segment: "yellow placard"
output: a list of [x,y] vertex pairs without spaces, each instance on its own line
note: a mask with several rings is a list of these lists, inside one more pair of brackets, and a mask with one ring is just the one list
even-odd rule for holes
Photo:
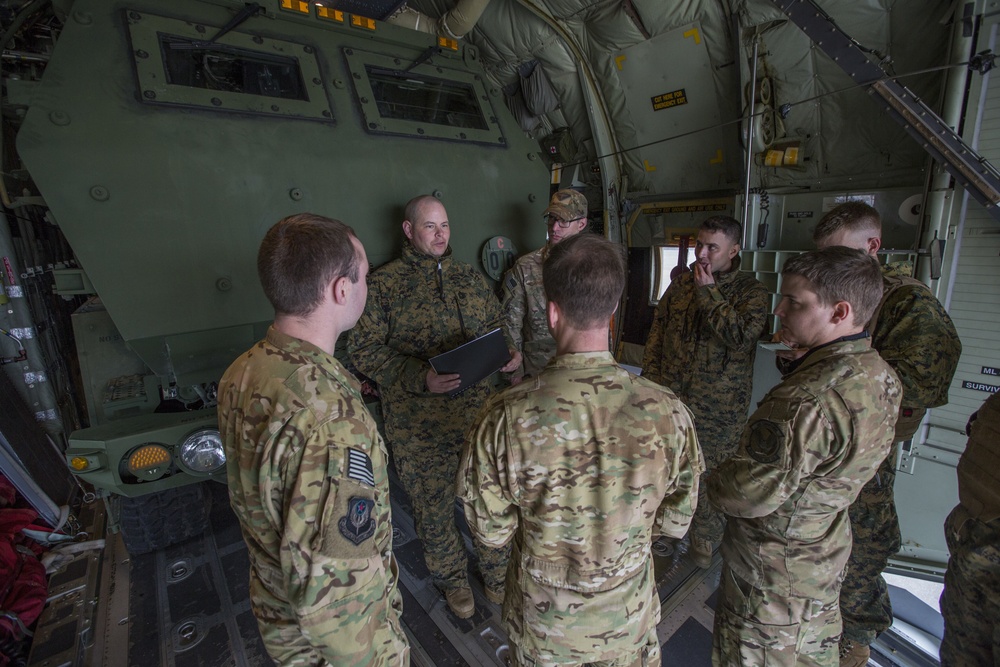
[[687,103],[685,88],[651,97],[651,101],[654,111],[670,108]]
[[376,20],[367,17],[351,14],[351,26],[373,31],[376,30]]

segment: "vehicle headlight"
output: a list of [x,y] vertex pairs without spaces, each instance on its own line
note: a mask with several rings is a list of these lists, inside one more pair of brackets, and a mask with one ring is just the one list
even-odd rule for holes
[[160,444],[150,443],[141,446],[130,453],[126,461],[126,468],[131,474],[140,479],[153,480],[158,479],[163,476],[169,467],[172,457],[167,448]]
[[225,465],[226,458],[220,433],[218,429],[207,428],[196,431],[187,437],[180,446],[180,459],[184,466],[193,472],[208,474],[214,473]]

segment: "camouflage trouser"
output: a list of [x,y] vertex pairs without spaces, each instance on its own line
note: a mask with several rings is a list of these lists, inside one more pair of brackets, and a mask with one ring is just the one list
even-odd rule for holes
[[1000,519],[985,522],[970,518],[956,532],[953,512],[944,525],[950,556],[945,579],[945,585],[940,601],[945,624],[944,635],[940,651],[942,667],[970,667],[988,665],[1000,665]]
[[750,585],[724,566],[722,571],[713,634],[712,664],[716,667],[736,667],[754,665],[765,665],[769,667],[798,666],[833,667],[839,664],[838,645],[841,626],[836,590],[827,600],[821,600],[779,596]]
[[[459,448],[437,442],[409,439],[399,439],[391,443],[395,464],[405,490],[410,498],[417,535],[422,543],[426,564],[437,586],[445,591],[467,586],[467,556],[464,544],[455,520],[456,504],[456,480],[459,462]],[[488,587],[502,590],[509,554],[509,547],[502,549],[491,548],[474,541],[480,570]]]
[[398,594],[391,603],[392,607],[380,622],[372,623],[374,617],[363,613],[354,615],[344,614],[343,621],[328,638],[308,640],[288,603],[275,597],[252,571],[249,589],[252,610],[257,621],[263,643],[268,653],[277,665],[284,667],[337,667],[336,660],[332,662],[324,658],[314,647],[312,642],[328,641],[330,646],[336,646],[342,657],[350,653],[353,647],[357,650],[349,660],[353,664],[362,664],[381,667],[404,667],[409,664],[410,647],[401,625],[402,601]]
[[857,644],[869,645],[892,624],[893,614],[886,583],[882,576],[890,557],[897,553],[901,545],[900,527],[895,507],[893,489],[895,474],[894,466],[899,443],[895,443],[875,475],[862,489],[857,499],[848,509],[853,537],[852,549],[845,571],[845,578],[840,597],[840,607],[843,620],[843,637]]
[[[605,660],[587,663],[583,663],[583,667],[661,667],[661,651],[655,627],[652,627],[646,638],[646,645],[639,650],[612,660]],[[540,660],[525,653],[517,646],[511,643],[509,649],[510,667],[538,667],[577,666],[581,664],[577,661],[554,661]]]
[[698,436],[705,462],[705,471],[700,477],[697,506],[689,529],[690,535],[707,541],[716,547],[721,543],[726,523],[725,515],[714,508],[709,501],[707,495],[707,476],[727,459],[735,453],[738,446],[738,439],[734,440],[726,434],[714,429],[698,429]]

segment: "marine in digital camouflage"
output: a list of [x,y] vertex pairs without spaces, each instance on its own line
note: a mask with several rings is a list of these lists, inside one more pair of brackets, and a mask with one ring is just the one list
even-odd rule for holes
[[884,294],[879,307],[866,328],[872,335],[872,346],[897,373],[903,388],[903,398],[895,428],[893,447],[876,474],[864,488],[850,510],[854,547],[849,560],[841,595],[841,606],[845,639],[867,646],[892,624],[892,609],[887,586],[881,575],[891,558],[901,547],[901,538],[893,491],[898,443],[912,438],[927,409],[947,403],[949,387],[957,367],[962,347],[954,324],[942,305],[924,284],[909,277],[910,263],[894,263],[883,268]]
[[655,631],[660,608],[654,584],[650,542],[656,534],[682,538],[693,515],[703,463],[690,413],[670,390],[621,369],[608,351],[559,355],[537,376],[490,398],[471,433],[458,478],[458,490],[474,538],[495,546],[513,543],[502,618],[515,660],[534,665],[629,664],[645,651],[647,664],[659,665],[659,649]]
[[959,504],[945,521],[945,533],[950,554],[941,601],[941,610],[944,617],[944,633],[940,653],[942,667],[974,667],[1000,664],[1000,394],[992,394],[984,403],[970,424],[970,438],[958,465]]
[[[672,281],[658,304],[643,355],[643,376],[670,388],[694,414],[697,431],[708,471],[713,470],[736,451],[749,406],[756,346],[764,329],[769,305],[769,296],[765,287],[751,275],[739,272],[740,258],[736,255],[728,272],[712,274],[716,284],[702,287],[695,284],[693,272],[684,273]],[[723,537],[724,518],[705,501],[705,487],[703,483],[697,512],[691,530],[693,535],[717,545]]]
[[722,592],[716,612],[712,664],[837,665],[841,622],[838,604],[842,574],[852,546],[847,509],[888,451],[893,437],[893,425],[884,415],[897,413],[903,391],[896,375],[871,347],[867,336],[860,333],[814,349],[764,398],[744,429],[738,452],[708,477],[708,499],[728,516],[722,547],[724,562]]
[[556,344],[549,331],[547,322],[546,299],[542,282],[542,267],[549,245],[519,258],[505,276],[503,282],[503,310],[504,330],[514,347],[523,353],[523,375],[534,376],[540,373],[551,358],[555,356]]
[[400,622],[402,603],[393,553],[386,450],[375,423],[362,400],[359,384],[336,359],[309,343],[287,336],[272,327],[262,340],[232,364],[219,385],[219,421],[225,447],[231,504],[241,524],[251,563],[250,600],[267,651],[279,665],[316,667],[353,665],[408,666],[410,652]]
[[[412,502],[416,531],[423,544],[426,563],[436,583],[443,591],[467,586],[467,558],[464,545],[455,523],[455,480],[461,447],[471,423],[490,390],[486,380],[453,397],[429,392],[425,385],[429,359],[499,327],[500,304],[483,279],[470,265],[452,259],[450,247],[441,258],[432,257],[405,244],[401,258],[388,263],[370,276],[366,310],[350,334],[348,350],[356,367],[377,382],[382,399],[386,434],[400,478]],[[481,548],[478,552],[480,568],[488,587],[501,588],[507,554]]]

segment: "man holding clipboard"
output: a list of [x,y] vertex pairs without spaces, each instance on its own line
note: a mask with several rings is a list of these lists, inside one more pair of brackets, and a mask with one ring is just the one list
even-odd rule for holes
[[[348,349],[355,365],[378,384],[383,406],[386,433],[398,473],[412,504],[417,533],[423,545],[426,564],[452,611],[460,618],[472,617],[476,607],[467,576],[467,555],[454,518],[455,482],[460,451],[468,428],[490,391],[484,381],[470,385],[455,366],[439,366],[440,374],[428,361],[478,338],[499,327],[500,305],[481,274],[471,266],[453,259],[450,244],[450,225],[445,207],[434,196],[424,195],[409,201],[404,212],[403,231],[408,240],[401,257],[380,268],[370,278],[368,303],[348,342]],[[507,552],[476,547],[488,597],[496,601],[502,594]],[[511,361],[507,354],[501,364]]]

